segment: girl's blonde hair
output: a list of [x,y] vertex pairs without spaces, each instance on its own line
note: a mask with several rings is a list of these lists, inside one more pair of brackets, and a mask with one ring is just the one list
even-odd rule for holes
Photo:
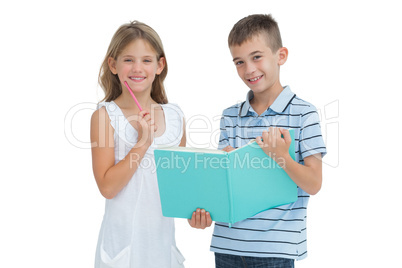
[[143,23],[134,20],[133,22],[121,25],[112,38],[112,39],[103,62],[100,69],[98,81],[105,94],[103,101],[107,101],[108,102],[116,99],[122,92],[122,87],[118,76],[113,74],[109,68],[108,62],[109,56],[116,60],[117,58],[129,43],[135,40],[140,39],[147,41],[154,50],[155,50],[158,62],[161,57],[165,57],[165,65],[163,71],[158,75],[155,78],[152,85],[151,98],[159,104],[164,104],[168,103],[166,94],[163,83],[167,74],[168,68],[166,58],[161,39],[157,33],[149,26]]

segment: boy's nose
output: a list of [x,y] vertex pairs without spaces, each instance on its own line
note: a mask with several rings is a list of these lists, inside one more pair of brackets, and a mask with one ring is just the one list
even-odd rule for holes
[[254,64],[247,64],[246,67],[246,74],[253,74],[251,73],[255,72],[256,68],[255,68]]

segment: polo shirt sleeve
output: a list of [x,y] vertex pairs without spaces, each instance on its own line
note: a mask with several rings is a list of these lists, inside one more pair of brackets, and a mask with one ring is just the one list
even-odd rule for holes
[[322,157],[324,157],[326,153],[326,147],[322,136],[320,124],[320,119],[316,109],[311,103],[302,113],[301,118],[301,124],[300,135],[299,139],[300,153],[303,159],[311,155],[321,153]]
[[228,133],[226,129],[227,125],[226,124],[226,120],[227,120],[223,114],[220,121],[220,135],[219,140],[218,149],[221,150],[226,147],[230,145],[229,142]]

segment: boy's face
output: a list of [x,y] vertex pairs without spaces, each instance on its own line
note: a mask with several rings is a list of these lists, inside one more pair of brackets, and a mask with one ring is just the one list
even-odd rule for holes
[[287,48],[280,48],[276,53],[272,53],[271,49],[268,45],[267,39],[264,34],[260,34],[254,37],[250,40],[245,42],[239,46],[231,46],[230,49],[238,74],[247,86],[256,94],[265,92],[269,92],[273,88],[282,88],[279,81],[279,66],[285,63],[287,56]]

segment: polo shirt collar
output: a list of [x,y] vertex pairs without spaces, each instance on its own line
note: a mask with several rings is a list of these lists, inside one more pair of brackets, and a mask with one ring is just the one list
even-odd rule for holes
[[[285,111],[285,110],[296,95],[292,92],[289,86],[285,86],[281,93],[279,95],[275,100],[273,104],[268,108],[278,113],[281,113]],[[247,97],[245,102],[240,107],[239,112],[239,116],[243,117],[247,115],[248,111],[252,108],[250,104],[250,100],[255,96],[251,90],[247,93]]]

